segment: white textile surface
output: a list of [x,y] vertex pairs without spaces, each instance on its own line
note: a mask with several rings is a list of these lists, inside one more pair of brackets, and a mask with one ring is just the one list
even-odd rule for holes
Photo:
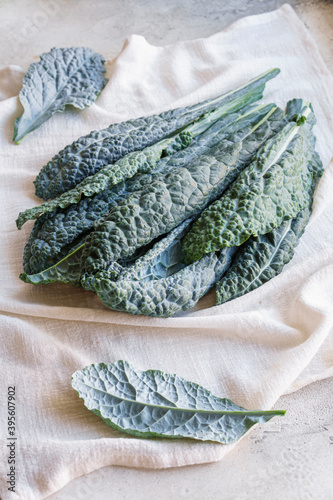
[[[177,374],[206,387],[219,396],[224,396],[249,409],[270,409],[281,395],[295,390],[313,381],[333,375],[332,361],[333,357],[333,164],[329,165],[333,148],[332,79],[310,35],[290,7],[286,5],[277,11],[242,19],[223,31],[207,38],[158,47],[150,46],[143,37],[134,35],[127,39],[119,56],[107,64],[108,84],[94,105],[82,111],[72,110],[54,115],[48,122],[25,138],[18,147],[12,141],[14,119],[22,113],[18,98],[23,70],[16,65],[0,70],[1,229],[1,310],[0,371],[3,403],[8,386],[16,386],[17,426],[17,477],[16,494],[7,490],[6,475],[8,471],[6,441],[2,441],[0,467],[0,495],[2,499],[40,499],[58,490],[72,479],[107,465],[154,468],[172,467],[221,460],[233,446],[182,440],[144,440],[122,434],[109,427],[98,417],[87,410],[71,386],[71,373],[91,363],[126,359],[139,369],[156,368]],[[216,96],[273,67],[280,67],[281,74],[267,84],[264,100],[284,107],[289,98],[301,97],[312,102],[318,121],[315,127],[318,149],[326,169],[316,193],[312,217],[291,261],[280,275],[258,289],[225,305],[214,307],[214,291],[202,300],[195,310],[170,319],[137,317],[108,310],[94,293],[64,285],[31,286],[22,282],[17,278],[22,269],[22,253],[33,223],[27,223],[20,232],[16,229],[15,220],[19,212],[41,202],[35,198],[32,182],[43,165],[64,146],[93,129],[104,128],[111,123],[201,101],[206,98]],[[7,406],[2,404],[0,414],[2,430],[7,419]]]

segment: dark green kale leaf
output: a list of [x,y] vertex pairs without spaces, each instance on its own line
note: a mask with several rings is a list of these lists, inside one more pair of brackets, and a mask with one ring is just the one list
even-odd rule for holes
[[225,274],[216,285],[216,305],[222,304],[233,299],[241,296],[257,288],[282,272],[283,268],[292,258],[294,254],[294,250],[298,243],[304,231],[310,217],[310,209],[307,207],[298,214],[296,218],[291,219],[285,222],[280,226],[267,234],[256,237],[252,237],[240,247],[231,265]]
[[136,315],[145,315],[159,317],[169,317],[194,307],[201,297],[207,293],[230,265],[233,249],[224,249],[218,257],[214,252],[206,255],[199,261],[189,266],[185,267],[173,274],[166,277],[152,280],[146,280],[120,279],[114,280],[114,274],[109,271],[101,271],[95,275],[84,274],[81,283],[84,288],[95,291],[104,304],[114,310],[127,312]]
[[218,250],[224,247],[240,246],[252,235],[264,234],[281,225],[284,221],[294,217],[309,204],[311,197],[313,177],[319,167],[319,156],[313,154],[316,139],[312,131],[312,127],[315,122],[313,112],[308,104],[304,103],[301,116],[297,120],[286,124],[280,132],[266,142],[258,151],[255,159],[238,177],[222,197],[205,210],[184,239],[183,246],[184,263],[188,264],[199,259],[206,253]]
[[115,207],[101,224],[88,236],[83,254],[85,260],[85,269],[90,273],[105,269],[109,262],[116,261],[134,253],[136,249],[148,243],[160,235],[164,234],[180,224],[184,220],[199,213],[207,204],[216,199],[237,176],[242,169],[250,162],[256,150],[281,124],[281,109],[274,112],[280,117],[280,121],[273,120],[269,121],[270,116],[274,114],[272,109],[264,118],[254,110],[252,114],[252,125],[249,124],[247,115],[246,126],[220,141],[203,154],[181,167],[176,167],[161,173],[158,178],[149,185],[144,187],[139,191],[132,193]]
[[[167,157],[162,158],[156,165],[156,171],[149,174],[139,174],[118,184],[112,189],[103,191],[91,198],[82,198],[78,204],[71,205],[65,209],[57,209],[54,213],[42,215],[35,223],[24,253],[24,268],[26,275],[34,274],[33,282],[38,285],[38,276],[44,280],[41,272],[51,268],[54,277],[57,262],[60,262],[61,270],[65,267],[66,251],[72,261],[73,242],[84,234],[90,234],[98,220],[106,217],[110,211],[114,207],[131,193],[141,190],[160,178],[161,173],[172,173],[174,167],[181,168],[198,156],[207,153],[230,133],[235,133],[240,128],[251,127],[254,112],[258,113],[257,119],[264,117],[271,108],[271,104],[267,106],[251,106],[240,112],[227,115],[219,120],[193,140],[190,146]],[[258,140],[262,140],[275,130],[282,126],[281,118],[283,114],[281,110],[276,110],[256,131],[249,139],[248,152],[256,150]],[[60,276],[62,283],[65,278],[63,271]],[[22,279],[28,279],[21,275]]]
[[[64,209],[57,208],[53,213],[43,214],[35,223],[24,252],[24,270],[27,275],[34,274],[33,283],[38,284],[37,274],[44,279],[40,273],[52,267],[53,276],[56,276],[54,267],[61,261],[61,266],[63,270],[66,251],[72,260],[73,242],[92,231],[97,221],[107,216],[111,209],[131,193],[138,191],[149,185],[154,181],[159,179],[161,172],[171,172],[174,167],[181,167],[200,154],[203,154],[227,136],[229,131],[235,131],[240,127],[251,124],[252,113],[256,108],[264,117],[266,112],[270,107],[263,106],[255,107],[250,106],[243,111],[225,116],[193,140],[188,147],[160,160],[156,166],[156,171],[149,174],[138,174],[132,178],[124,180],[111,189],[103,191],[91,198],[82,198],[78,204],[74,204]],[[276,111],[269,120],[273,129],[279,124],[281,116]],[[64,273],[61,273],[61,282],[64,278]]]
[[[237,126],[241,118],[245,115],[243,121],[247,119],[247,114],[251,115],[254,112],[248,108],[241,112],[231,114],[234,118],[235,124],[231,123],[229,117],[231,115],[225,113],[225,106],[224,106],[206,114],[198,120],[184,128],[182,131],[141,150],[129,153],[113,164],[104,166],[100,171],[93,175],[87,177],[74,188],[43,204],[20,213],[16,222],[18,229],[21,229],[24,223],[30,219],[35,219],[44,213],[51,212],[58,208],[65,208],[71,204],[78,203],[83,196],[90,197],[107,189],[109,190],[122,181],[131,178],[136,174],[153,172],[160,168],[159,163],[162,157],[171,157],[177,152],[188,148],[195,140],[199,136],[203,134],[206,130],[211,128],[214,123],[218,122],[219,128],[228,125],[229,134],[233,126]],[[275,105],[260,106],[256,108],[264,115],[270,111],[274,106]]]
[[103,167],[114,163],[128,153],[141,150],[168,136],[192,122],[207,112],[224,105],[226,112],[236,111],[260,99],[267,81],[279,74],[279,69],[273,69],[255,78],[245,85],[223,95],[189,107],[171,110],[160,114],[119,123],[99,131],[94,131],[76,141],[62,150],[49,162],[44,166],[34,182],[37,196],[46,200],[51,199],[73,188],[85,178],[96,173]]
[[92,198],[85,198],[81,200],[79,204],[69,206],[64,210],[57,209],[53,214],[45,214],[36,220],[24,251],[23,265],[26,274],[35,274],[54,266],[59,261],[63,259],[67,253],[72,253],[73,244],[77,239],[87,235],[94,229],[94,226],[97,221],[107,216],[112,207],[116,206],[118,202],[125,197],[115,192],[105,191]]

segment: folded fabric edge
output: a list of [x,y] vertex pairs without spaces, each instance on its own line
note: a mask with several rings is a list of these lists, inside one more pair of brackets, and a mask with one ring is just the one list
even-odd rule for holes
[[[36,490],[33,484],[30,488],[31,496],[26,496],[27,500],[41,500],[62,490],[65,486],[73,481],[106,467],[125,467],[129,469],[159,470],[208,464],[220,461],[247,435],[260,424],[256,424],[236,443],[225,445],[219,444],[212,442],[192,442],[191,440],[183,439],[173,441],[160,439],[140,439],[132,437],[128,439],[129,442],[125,452],[117,453],[117,450],[108,449],[108,438],[95,439],[73,442],[80,448],[84,445],[85,449],[90,448],[92,455],[97,445],[103,455],[103,463],[94,468],[89,468],[89,464],[87,461],[80,471],[76,470],[82,466],[82,462],[75,464],[76,449],[72,450],[73,457],[69,449],[66,456],[71,465],[71,479],[61,479],[44,483],[43,490],[39,490],[40,496],[36,497]],[[128,465],[129,461],[133,458],[133,454],[136,454],[135,464]],[[186,446],[186,450],[179,453],[178,445],[182,447]],[[205,451],[205,447],[209,452],[209,457]],[[166,448],[161,450],[161,445]],[[106,458],[109,454],[110,459]],[[141,450],[135,450],[137,448]]]
[[328,369],[323,373],[315,377],[311,376],[307,377],[304,381],[298,383],[298,379],[295,380],[288,389],[285,390],[281,396],[283,396],[294,393],[303,388],[313,383],[332,378],[332,383],[333,381],[333,365],[332,367]]
[[[249,25],[253,26],[267,23],[277,18],[282,18],[289,26],[291,30],[295,31],[295,25],[297,29],[308,42],[314,52],[313,59],[316,65],[333,83],[333,78],[331,73],[327,67],[315,41],[303,22],[289,4],[286,3],[277,9],[268,12],[246,16],[235,21],[223,29],[207,37],[179,41],[169,44],[160,47],[151,43],[142,35],[132,34],[127,37],[124,42],[121,50],[115,58],[111,59],[107,59],[107,65],[114,65],[123,52],[133,44],[139,43],[144,46],[149,47],[157,51],[174,47],[186,47],[194,42],[213,40],[222,34]],[[171,108],[176,108],[181,105],[188,105],[192,104],[196,101],[198,91],[200,91],[200,86],[191,92],[173,101]],[[162,106],[152,110],[150,114],[155,113],[160,113],[171,107]]]

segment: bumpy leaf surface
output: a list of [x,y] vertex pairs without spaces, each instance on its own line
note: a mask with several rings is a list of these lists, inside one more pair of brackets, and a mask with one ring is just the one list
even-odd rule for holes
[[[74,188],[66,192],[54,199],[20,213],[16,222],[18,229],[21,229],[24,223],[30,219],[35,219],[44,213],[52,212],[57,208],[65,208],[71,204],[78,203],[83,196],[90,197],[102,191],[113,187],[124,179],[131,177],[138,172],[147,173],[154,170],[165,148],[158,143],[141,151],[130,153],[116,162],[114,165],[106,166],[94,175],[86,178]],[[181,147],[186,147],[191,141],[191,137],[186,134],[180,134]]]
[[[226,131],[234,132],[243,126],[251,124],[252,112],[257,109],[260,116],[265,114],[270,108],[266,106],[257,107],[251,106],[240,112],[226,115],[204,132],[194,139],[188,147],[160,160],[156,166],[156,172],[148,174],[139,174],[118,184],[110,190],[106,190],[90,199],[81,199],[78,204],[62,209],[58,209],[52,214],[43,214],[35,223],[24,252],[24,269],[26,274],[20,277],[25,280],[30,279],[36,284],[44,282],[42,272],[52,267],[52,275],[61,277],[61,283],[65,278],[63,271],[59,274],[56,270],[58,261],[62,270],[65,268],[66,253],[72,262],[73,243],[77,238],[92,231],[96,221],[108,215],[111,209],[129,194],[140,190],[159,178],[161,172],[170,172],[175,167],[183,167],[197,156],[206,153],[212,147],[228,135]],[[274,131],[281,118],[282,112],[276,111],[269,119],[270,126]]]
[[[139,175],[118,184],[115,188],[107,190],[92,198],[82,199],[77,205],[73,205],[63,210],[58,210],[53,214],[47,214],[40,217],[35,223],[24,252],[24,273],[20,277],[25,281],[38,284],[56,281],[74,283],[79,276],[72,272],[74,268],[77,272],[76,259],[82,251],[72,254],[78,239],[92,231],[96,221],[106,216],[112,208],[130,193],[137,191],[157,180],[162,172],[171,172],[174,167],[181,167],[197,156],[208,152],[210,148],[227,136],[226,130],[234,133],[240,128],[251,125],[253,110],[258,110],[258,119],[266,114],[271,106],[247,107],[243,112],[228,115],[224,117],[195,139],[189,147],[161,160],[158,164],[156,173]],[[252,145],[248,146],[254,151],[257,146],[257,140],[262,140],[283,125],[282,110],[277,110],[256,132],[249,137],[252,141]],[[67,269],[70,271],[67,277],[65,270]]]
[[[178,133],[169,138],[158,142],[142,150],[129,153],[112,165],[108,165],[92,176],[88,176],[74,188],[49,201],[20,213],[16,222],[19,230],[27,220],[36,218],[44,213],[51,212],[58,208],[65,208],[71,204],[78,203],[83,196],[90,197],[107,189],[111,189],[122,181],[130,178],[139,173],[147,173],[161,170],[160,161],[162,157],[171,157],[177,152],[186,149],[194,142],[196,137],[202,134],[217,121],[220,129],[219,136],[223,133],[224,127],[228,126],[228,134],[232,133],[233,129],[239,129],[240,123],[244,125],[251,120],[254,112],[264,115],[274,108],[273,104],[251,109],[247,108],[243,111],[232,115],[234,122],[230,121],[229,114],[225,118],[224,107],[218,108],[211,113],[207,113],[201,118]],[[210,136],[216,134],[214,129]]]
[[124,198],[113,192],[111,196],[109,191],[105,191],[92,198],[86,198],[76,205],[72,205],[63,210],[58,210],[52,214],[45,214],[36,220],[24,251],[23,265],[26,274],[36,274],[53,266],[59,261],[63,259],[67,253],[71,253],[73,248],[73,243],[76,239],[86,235],[93,230],[95,222],[107,215],[112,207],[116,206],[117,202]]
[[14,141],[19,143],[25,135],[36,129],[52,116],[55,112],[64,111],[66,106],[71,105],[81,109],[92,104],[108,81],[103,75],[105,71],[103,57],[88,48],[77,47],[64,49],[54,48],[48,53],[40,55],[40,62],[31,64],[23,80],[23,86],[19,95],[24,111],[23,115],[15,120]]
[[283,268],[292,258],[294,254],[294,250],[307,225],[310,215],[310,209],[306,208],[299,213],[296,218],[290,220],[285,222],[280,226],[267,234],[256,237],[252,237],[244,244],[240,248],[228,270],[216,286],[216,305],[222,304],[228,301],[241,296],[257,288],[282,272]]
[[[251,235],[255,236],[266,233],[279,226],[284,221],[294,217],[303,209],[309,205],[311,197],[311,187],[313,179],[313,168],[308,166],[314,163],[317,169],[318,156],[313,155],[315,140],[312,130],[313,120],[309,123],[302,121],[298,123],[290,122],[275,136],[268,140],[257,153],[255,161],[244,170],[222,197],[205,210],[184,239],[183,246],[184,262],[188,264],[201,258],[203,254],[218,250],[226,246],[239,246],[247,240]],[[306,108],[305,114],[310,113],[310,108]]]
[[185,266],[181,261],[181,240],[188,230],[193,219],[187,219],[181,224],[156,243],[131,265],[125,267],[118,277],[119,280],[150,281],[168,277],[181,270]]
[[[160,242],[154,245],[153,249],[147,249],[144,246],[141,250],[142,260],[139,255],[132,255],[130,261],[123,262],[125,267],[117,263],[112,263],[108,270],[111,270],[116,280],[121,273],[123,279],[156,279],[167,276],[183,268],[184,264],[179,261],[181,244],[180,240],[185,230],[191,221],[185,221],[183,224],[170,233]],[[52,265],[39,271],[35,271],[35,274],[29,274],[31,268],[36,269],[40,267],[35,265],[30,251],[28,256],[30,248],[26,245],[27,259],[25,267],[27,273],[21,273],[19,277],[25,282],[36,285],[43,284],[48,284],[57,282],[78,285],[81,277],[81,259],[85,238],[84,236],[78,243],[70,245],[66,245],[65,250],[60,250],[57,256],[58,260]],[[133,261],[134,265],[130,265]]]
[[[272,120],[264,122],[260,127],[253,132],[250,125],[219,142],[204,154],[182,167],[175,167],[171,170],[163,173],[149,185],[138,191],[131,194],[113,209],[102,224],[98,225],[93,233],[88,236],[83,256],[86,260],[85,264],[86,270],[90,273],[105,269],[109,263],[130,255],[138,248],[148,243],[158,236],[166,233],[178,225],[184,220],[199,213],[207,204],[216,199],[237,176],[242,169],[249,163],[258,147],[273,133],[272,128],[281,126],[281,121]],[[281,111],[277,109],[277,115],[281,118]]]
[[56,283],[56,282],[78,286],[80,285],[81,271],[81,258],[84,242],[82,242],[72,248],[65,257],[49,268],[35,274],[31,274],[21,273],[19,277],[24,282],[35,285]]
[[[73,250],[73,242],[77,238],[92,231],[96,221],[108,215],[112,207],[114,207],[129,194],[140,190],[159,178],[161,172],[170,172],[175,166],[179,167],[183,166],[198,155],[203,154],[227,135],[225,129],[236,130],[241,126],[247,124],[247,120],[252,120],[247,116],[253,112],[254,107],[248,107],[242,112],[231,114],[224,117],[203,133],[194,139],[189,147],[159,161],[156,167],[156,173],[146,174],[139,174],[118,184],[113,188],[104,191],[92,198],[81,199],[79,203],[63,209],[58,209],[53,213],[43,214],[35,223],[24,251],[23,264],[26,275],[34,274],[34,282],[37,283],[37,277],[42,271],[52,267],[54,273],[54,266],[65,258],[67,249],[70,256]],[[280,117],[277,112],[269,118],[273,124],[275,118],[278,122]],[[259,114],[264,113],[268,107],[260,107]],[[64,268],[64,261],[60,266]]]
[[94,275],[85,275],[81,281],[82,287],[95,291],[105,305],[113,310],[128,312],[135,315],[143,315],[163,317],[169,317],[194,307],[201,297],[205,295],[223,274],[230,263],[230,254],[232,249],[225,249],[218,258],[214,252],[205,256],[200,260],[168,277],[150,281],[143,280],[137,281],[124,279],[120,279],[115,282],[111,280],[109,271],[102,271]]
[[188,219],[159,241],[141,257],[132,264],[124,268],[113,262],[106,271],[99,272],[95,275],[84,274],[81,283],[86,289],[95,291],[106,306],[116,310],[137,314],[168,317],[193,307],[203,295],[207,293],[214,284],[223,274],[229,266],[235,249],[225,249],[218,257],[213,253],[204,257],[201,261],[187,267],[181,262],[181,239],[188,229],[192,219]]
[[195,120],[208,111],[224,105],[227,113],[244,107],[260,99],[267,81],[279,73],[279,69],[274,69],[252,80],[248,84],[217,98],[207,100],[202,103],[183,108],[167,111],[159,115],[144,117],[112,125],[106,129],[95,131],[79,139],[58,153],[48,164],[44,166],[35,181],[35,187],[36,195],[46,200],[53,198],[75,186],[88,176],[93,175],[106,165],[112,164],[127,154],[131,152],[140,150],[166,137],[170,134]]
[[276,415],[285,415],[283,410],[267,411],[248,411],[227,399],[214,396],[211,392],[199,385],[188,381],[174,374],[170,374],[156,370],[141,371],[134,369],[126,360],[108,364],[101,363],[90,365],[83,369],[74,373],[72,377],[72,385],[88,409],[103,419],[105,423],[116,429],[138,437],[149,438],[154,437],[177,438],[189,438],[204,441],[210,440],[225,444],[234,442],[241,438],[254,424],[266,422]]

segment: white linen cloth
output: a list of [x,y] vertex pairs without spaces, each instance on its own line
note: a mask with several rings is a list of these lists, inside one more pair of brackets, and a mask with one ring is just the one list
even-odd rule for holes
[[[6,475],[10,468],[4,459],[8,454],[4,437],[0,463],[0,494],[2,499],[40,499],[60,489],[71,479],[111,464],[133,467],[160,468],[202,463],[222,459],[232,446],[183,440],[143,440],[115,431],[86,409],[71,386],[71,373],[91,363],[126,359],[139,369],[154,368],[176,373],[209,389],[216,395],[229,398],[248,409],[270,409],[281,395],[295,390],[313,381],[333,375],[332,361],[333,357],[333,164],[328,165],[333,151],[332,116],[332,79],[310,35],[291,8],[287,4],[277,11],[242,19],[223,31],[208,38],[178,43],[164,47],[152,47],[142,36],[130,35],[117,59],[107,62],[108,84],[94,105],[82,111],[70,111],[54,115],[48,122],[25,138],[18,147],[12,141],[14,119],[22,113],[17,95],[24,72],[19,67],[11,66],[0,71],[1,231],[1,362],[0,369],[2,398],[0,416],[2,430],[7,419],[7,405],[3,404],[8,386],[16,386],[17,426],[17,471],[16,494],[7,490]],[[64,146],[93,129],[104,128],[111,123],[201,101],[220,94],[273,67],[280,67],[281,74],[267,84],[264,101],[284,106],[289,98],[301,97],[312,102],[318,122],[315,128],[318,150],[327,169],[317,189],[311,220],[296,250],[296,255],[280,275],[255,291],[222,306],[214,307],[214,293],[203,299],[196,309],[173,318],[161,319],[133,316],[108,310],[94,293],[64,285],[31,286],[22,282],[17,278],[22,269],[22,253],[33,223],[27,223],[20,233],[16,228],[15,220],[19,212],[41,202],[35,198],[32,182],[43,165]]]

